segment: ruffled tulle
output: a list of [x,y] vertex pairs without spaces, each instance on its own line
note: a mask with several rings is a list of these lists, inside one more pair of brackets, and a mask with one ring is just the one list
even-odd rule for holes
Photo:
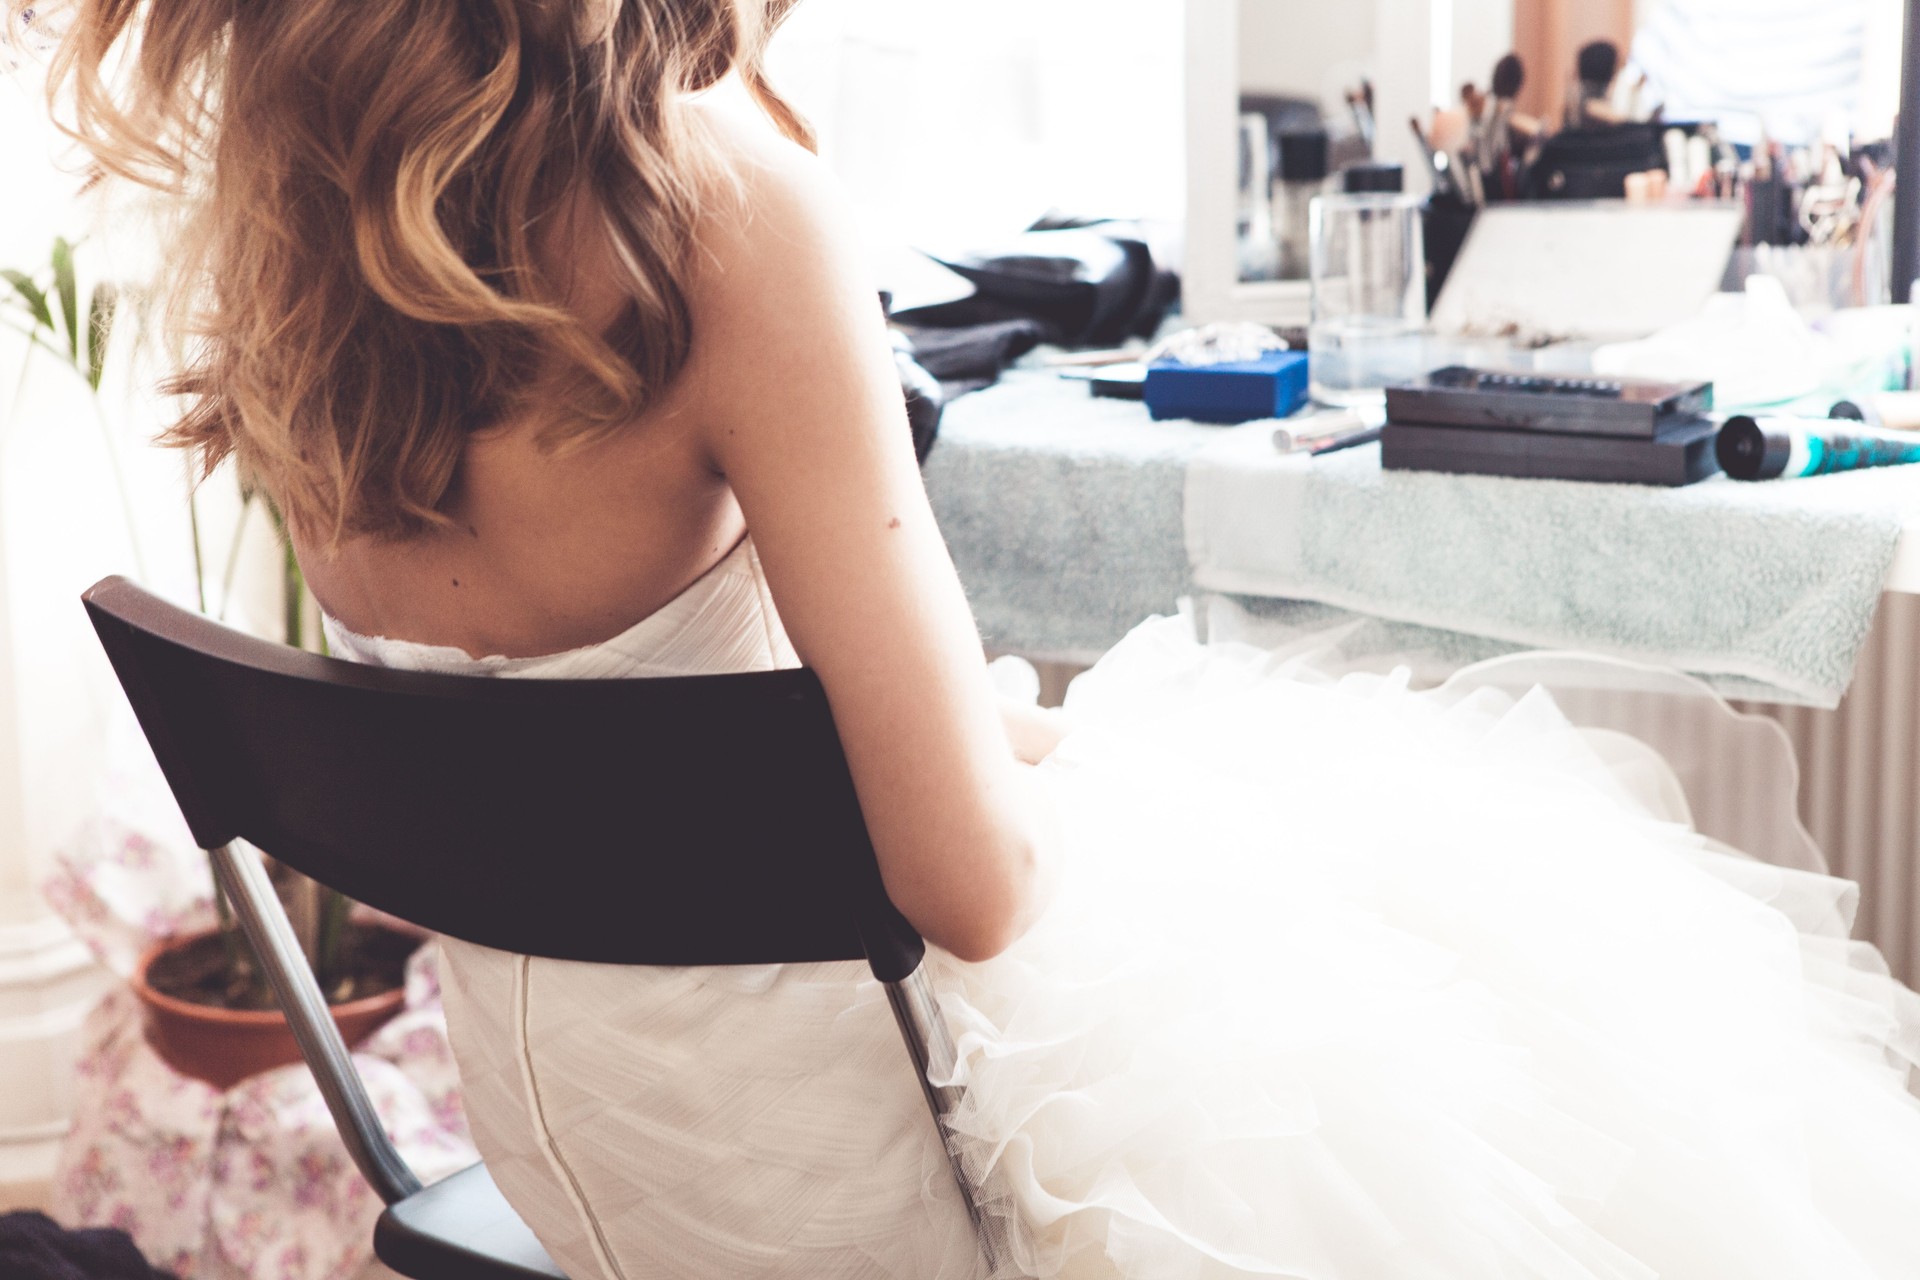
[[958,1047],[956,1145],[1015,1270],[1033,1276],[1399,1278],[1910,1280],[1920,1269],[1920,1103],[1908,1090],[1920,1057],[1920,1006],[1867,947],[1849,941],[1853,887],[1819,874],[1755,861],[1714,844],[1688,826],[1683,792],[1653,753],[1615,735],[1574,728],[1545,692],[1512,693],[1467,681],[1423,694],[1388,676],[1315,677],[1303,661],[1230,646],[1200,647],[1177,619],[1144,626],[1075,686],[1070,706],[1081,728],[1042,769],[1060,805],[1069,848],[1058,897],[1032,934],[994,963],[969,967],[936,955],[933,976]]

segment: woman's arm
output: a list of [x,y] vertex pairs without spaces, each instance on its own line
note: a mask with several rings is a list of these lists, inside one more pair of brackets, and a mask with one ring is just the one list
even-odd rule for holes
[[790,637],[827,691],[888,890],[897,907],[927,938],[969,961],[996,955],[1024,932],[1043,905],[1052,819],[1034,778],[1016,762],[987,674],[977,631],[920,481],[877,296],[853,237],[851,216],[817,162],[792,145],[734,123],[721,130],[738,155],[745,210],[714,218],[692,293],[695,341],[681,394],[740,504]]

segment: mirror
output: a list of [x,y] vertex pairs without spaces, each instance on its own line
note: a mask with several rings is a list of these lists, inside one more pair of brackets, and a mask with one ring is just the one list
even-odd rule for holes
[[1237,77],[1241,159],[1236,188],[1237,279],[1243,283],[1305,280],[1308,275],[1308,205],[1313,196],[1338,183],[1337,175],[1350,165],[1374,162],[1400,166],[1405,189],[1419,194],[1435,181],[1427,149],[1411,125],[1416,116],[1424,122],[1432,109],[1459,106],[1459,85],[1486,82],[1494,62],[1513,47],[1513,0],[1381,0],[1342,7],[1292,0],[1237,0]]
[[1402,166],[1407,191],[1423,193],[1431,183],[1429,164],[1409,122],[1455,100],[1462,82],[1485,82],[1493,63],[1514,44],[1514,0],[1365,0],[1346,6],[1308,0],[1190,0],[1188,5],[1189,313],[1202,320],[1253,319],[1284,325],[1305,325],[1308,311],[1306,224],[1308,202],[1346,164],[1370,159]]
[[[1496,60],[1514,50],[1524,66],[1524,85],[1507,105],[1514,119],[1558,132],[1573,105],[1593,119],[1640,118],[1661,107],[1666,121],[1693,127],[1709,123],[1744,165],[1756,144],[1816,151],[1823,139],[1841,151],[1887,136],[1897,97],[1903,0],[1772,0],[1759,8],[1716,0],[1360,0],[1345,6],[1302,0],[1188,0],[1188,186],[1187,311],[1198,320],[1249,319],[1290,327],[1308,321],[1306,205],[1321,184],[1332,186],[1343,163],[1368,156],[1401,166],[1406,191],[1416,194],[1504,170],[1451,163],[1445,142],[1433,153],[1410,125],[1441,107],[1457,114],[1458,134],[1481,141],[1460,110],[1463,84],[1489,89]],[[1591,41],[1610,41],[1619,51],[1619,74],[1609,85],[1583,90],[1576,69],[1577,53]],[[1517,160],[1506,178],[1517,196],[1522,169]]]

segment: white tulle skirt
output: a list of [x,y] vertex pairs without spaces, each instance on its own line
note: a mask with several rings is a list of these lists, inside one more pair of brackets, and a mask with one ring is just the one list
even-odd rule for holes
[[[1920,1278],[1920,1102],[1908,1090],[1920,1052],[1920,1005],[1849,932],[1853,886],[1716,848],[1688,826],[1670,774],[1645,749],[1573,727],[1548,696],[1463,684],[1424,694],[1381,676],[1321,677],[1253,649],[1200,647],[1172,620],[1144,626],[1074,687],[1080,728],[1042,769],[1061,806],[1069,849],[1056,900],[1032,934],[991,964],[928,961],[958,1049],[958,1152],[1010,1257],[1004,1274],[1149,1280],[1278,1275],[1313,1280],[1848,1280]],[[474,1128],[504,1187],[575,1275],[976,1275],[970,1244],[878,994],[849,967],[653,975],[524,961],[455,947],[449,951],[456,1050],[477,1079]]]

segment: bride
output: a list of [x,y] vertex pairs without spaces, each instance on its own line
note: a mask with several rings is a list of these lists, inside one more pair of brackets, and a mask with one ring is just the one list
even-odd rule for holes
[[[231,457],[279,503],[338,654],[367,663],[514,677],[650,676],[811,665],[827,689],[891,898],[926,937],[966,1096],[953,1140],[1016,1269],[1040,1277],[1909,1279],[1920,1274],[1920,1014],[1845,929],[1850,887],[1717,849],[1660,806],[1646,764],[1597,751],[1542,694],[1413,693],[1392,679],[1331,679],[1257,650],[1198,646],[1177,621],[1145,624],[1076,687],[1070,720],[996,700],[971,616],[917,476],[882,320],[839,199],[757,58],[790,0],[70,0],[32,15],[63,27],[53,80],[102,166],[170,197],[185,414],[170,436],[209,467]],[[970,1277],[981,1267],[969,1224],[877,989],[854,965],[643,971],[530,959],[448,942],[449,1013],[475,1135],[503,1191],[574,1277]]]

